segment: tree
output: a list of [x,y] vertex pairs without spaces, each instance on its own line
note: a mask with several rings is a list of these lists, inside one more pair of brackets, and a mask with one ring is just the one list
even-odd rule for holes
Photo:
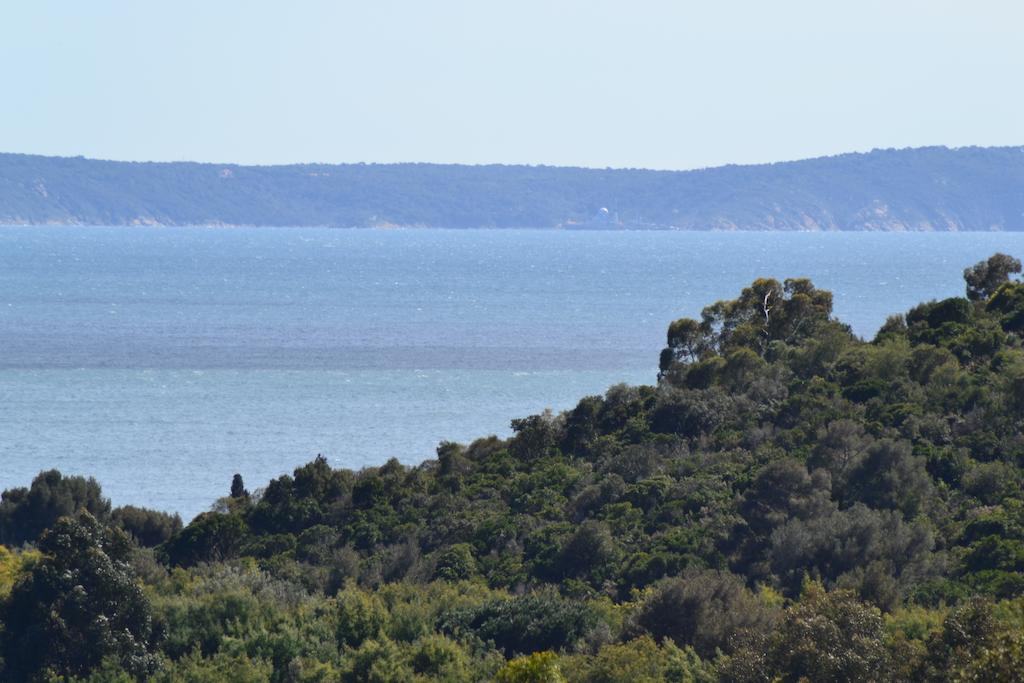
[[810,280],[804,278],[788,279],[781,283],[775,279],[760,278],[742,290],[738,299],[719,301],[703,309],[700,321],[685,318],[674,321],[669,327],[666,347],[662,350],[659,361],[659,380],[678,385],[684,376],[689,386],[708,386],[707,376],[712,367],[700,367],[715,360],[716,355],[726,356],[739,349],[747,349],[763,357],[774,344],[799,345],[814,337],[817,332],[829,327],[850,338],[849,329],[831,320],[832,293],[814,287]]
[[200,514],[186,527],[166,542],[162,547],[163,553],[170,565],[191,566],[201,562],[223,561],[235,556],[247,531],[245,522],[239,515],[210,512]]
[[34,541],[60,517],[75,514],[84,509],[98,519],[105,522],[110,516],[111,506],[109,500],[103,498],[100,486],[94,479],[75,476],[64,477],[58,470],[50,470],[41,473],[34,478],[29,488],[17,488],[4,491],[0,505],[0,544],[15,545]]
[[[975,596],[957,607],[945,618],[940,631],[932,633],[927,640],[927,653],[918,677],[928,680],[948,680],[952,672],[963,673],[963,669],[982,664],[982,659],[990,659],[982,668],[996,664],[990,657],[996,653],[997,624],[991,602],[987,599]],[[954,680],[1008,680],[1012,679],[971,677],[963,676]]]
[[603,522],[592,520],[586,520],[577,529],[562,548],[557,562],[562,576],[577,577],[588,575],[600,577],[605,566],[616,558],[617,551],[614,539],[607,525]]
[[573,683],[711,683],[717,680],[712,663],[702,660],[690,647],[678,648],[669,639],[658,644],[648,634],[626,642],[604,645],[594,656],[578,655],[566,659],[564,667]]
[[660,372],[666,372],[673,362],[691,363],[696,361],[706,349],[706,342],[701,325],[698,321],[690,318],[685,318],[674,321],[670,324],[667,335],[667,347],[662,353],[660,364]]
[[820,471],[810,474],[804,465],[792,459],[782,459],[771,462],[760,471],[744,495],[740,508],[740,513],[755,533],[766,534],[790,520],[814,518],[829,514],[835,507],[831,500],[831,482],[827,473]]
[[515,434],[509,445],[509,449],[515,456],[524,460],[530,460],[542,457],[548,454],[549,449],[554,446],[558,438],[558,429],[550,409],[541,414],[512,420],[511,427]]
[[434,579],[452,582],[469,579],[477,573],[477,565],[472,550],[472,545],[465,543],[456,543],[439,552],[434,573]]
[[931,495],[932,487],[931,480],[925,469],[923,459],[912,456],[910,445],[905,442],[885,439],[869,446],[863,456],[848,476],[844,502],[860,501],[875,509],[887,508],[901,510],[908,518],[916,514],[925,500]]
[[147,547],[155,547],[166,541],[182,529],[182,520],[178,514],[173,515],[149,509],[132,506],[124,506],[115,508],[111,516],[112,522],[131,535],[140,546]]
[[964,270],[967,297],[974,301],[980,301],[987,300],[1003,284],[1009,281],[1011,274],[1021,273],[1022,265],[1020,260],[1002,253],[997,253],[992,256]]
[[1006,254],[994,254],[964,270],[964,279],[967,283],[967,298],[973,301],[983,301],[992,295],[1000,286],[1010,282],[1010,275],[1021,271],[1021,264],[1020,260]]
[[565,683],[566,679],[561,672],[556,654],[549,651],[536,652],[528,656],[520,657],[510,661],[494,675],[496,683]]
[[687,572],[680,578],[668,579],[659,585],[641,607],[636,617],[637,625],[658,639],[670,638],[679,647],[692,646],[701,657],[713,658],[717,650],[731,651],[737,635],[752,629],[764,629],[770,625],[774,616],[744,585],[740,578],[727,572],[709,571]]
[[861,423],[847,418],[843,418],[830,422],[827,426],[819,428],[816,442],[807,466],[827,469],[832,477],[833,485],[843,485],[849,471],[857,466],[871,441]]
[[488,602],[475,608],[453,610],[443,619],[442,628],[457,636],[472,633],[485,641],[491,640],[506,656],[548,650],[556,650],[570,647],[590,633],[597,623],[597,616],[588,604],[563,598],[553,589],[544,589],[510,599],[501,599]]
[[801,601],[787,610],[777,629],[772,632],[753,634],[751,641],[726,662],[721,672],[723,681],[832,681],[837,683],[886,680],[890,662],[882,616],[879,610],[861,603],[854,594],[844,591],[827,593],[820,584],[807,582]]
[[829,320],[832,312],[832,293],[816,289],[808,279],[788,279],[783,284],[775,280],[762,278],[755,281],[734,300],[717,302],[703,310],[701,328],[720,354],[735,347],[746,347],[763,354],[771,341],[778,341],[793,345],[812,335],[821,324]]
[[0,601],[6,598],[15,584],[20,580],[23,574],[30,570],[33,563],[39,559],[39,554],[37,550],[12,551],[4,546],[0,545]]
[[123,531],[103,526],[89,513],[83,512],[76,518],[62,517],[40,538],[39,549],[45,555],[16,586],[0,611],[0,622],[6,626],[0,633],[0,651],[6,664],[3,680],[21,681],[52,676],[85,676],[106,658],[114,658],[132,675],[142,677],[155,671],[157,660],[149,650],[153,629],[150,606],[129,565],[130,541]]
[[347,670],[340,680],[362,683],[387,683],[414,680],[414,672],[407,663],[399,645],[384,636],[379,639],[368,639],[357,648],[348,652],[344,660]]
[[469,679],[467,656],[458,643],[444,636],[437,634],[423,636],[414,643],[409,658],[409,663],[416,674],[433,679],[457,681]]
[[230,491],[230,497],[236,499],[245,498],[249,498],[249,493],[245,488],[242,475],[237,473],[233,475]]
[[337,640],[343,647],[358,648],[365,641],[378,638],[387,624],[388,614],[383,602],[377,595],[366,592],[350,584],[338,594]]
[[908,523],[897,511],[871,509],[859,502],[850,508],[807,519],[792,519],[772,533],[770,555],[772,569],[785,587],[795,591],[806,574],[820,577],[829,584],[848,573],[878,562],[885,564],[889,575],[908,581],[929,573],[934,539],[929,523],[918,519]]

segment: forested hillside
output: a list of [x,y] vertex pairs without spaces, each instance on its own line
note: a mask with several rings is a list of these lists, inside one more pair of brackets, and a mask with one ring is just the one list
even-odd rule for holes
[[1024,147],[1000,148],[929,148],[880,151],[766,165],[725,167],[683,172],[515,166],[475,166],[411,164],[248,166],[188,163],[136,163],[0,154],[0,224],[331,226],[335,227],[424,226],[457,228],[498,227],[613,229],[890,230],[1024,230]]
[[138,508],[111,508],[96,482],[46,471],[25,489],[6,490],[0,503],[0,679],[18,681],[63,676],[90,681],[423,681],[991,681],[1018,680],[1024,665],[1024,290],[1018,260],[999,254],[965,272],[966,297],[926,302],[887,322],[872,341],[859,340],[832,313],[832,296],[806,280],[757,280],[731,300],[713,303],[698,320],[678,319],[668,329],[658,386],[616,386],[560,415],[544,414],[513,420],[514,437],[440,444],[437,459],[411,468],[392,461],[363,471],[334,470],[320,457],[254,491],[238,476],[225,484],[225,497],[183,528],[178,518]]

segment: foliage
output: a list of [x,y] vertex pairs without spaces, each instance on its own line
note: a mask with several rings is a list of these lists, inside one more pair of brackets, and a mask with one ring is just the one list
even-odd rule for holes
[[714,668],[703,660],[690,648],[679,649],[668,640],[659,645],[649,634],[626,642],[610,644],[603,647],[594,656],[580,655],[567,659],[565,669],[569,683],[658,683],[664,681],[680,683],[709,683],[717,679]]
[[6,627],[0,635],[0,650],[6,665],[5,676],[13,680],[31,679],[48,675],[85,675],[106,657],[115,657],[126,671],[137,677],[155,670],[156,661],[151,653],[152,619],[149,603],[132,575],[127,561],[130,545],[128,537],[115,529],[103,526],[86,511],[76,519],[62,518],[40,538],[39,549],[44,555],[15,586],[0,612],[0,620]]
[[597,626],[598,616],[594,609],[583,603],[563,598],[553,591],[546,590],[508,599],[500,599],[469,609],[455,610],[443,616],[441,621],[442,629],[460,637],[471,634],[486,642],[491,642],[508,656],[546,650],[571,649]]
[[386,625],[387,611],[378,596],[350,587],[338,594],[338,640],[343,646],[358,647],[366,640],[379,638]]
[[359,471],[334,470],[320,457],[248,495],[239,475],[217,507],[182,528],[175,517],[130,507],[111,510],[95,481],[44,471],[29,487],[8,490],[0,503],[0,533],[16,550],[0,549],[0,679],[16,681],[52,675],[111,681],[151,674],[158,680],[212,680],[233,676],[266,681],[463,680],[682,681],[735,680],[1001,680],[1021,666],[1024,599],[1024,284],[1011,280],[1014,262],[994,257],[966,273],[971,296],[926,302],[890,319],[871,342],[859,339],[831,316],[831,296],[804,280],[757,280],[734,299],[715,303],[698,319],[671,325],[657,387],[615,386],[559,415],[548,412],[514,421],[512,438],[440,444],[437,460],[407,467],[396,460]]
[[16,583],[20,580],[25,572],[30,569],[34,562],[38,560],[41,555],[35,550],[13,551],[0,544],[0,600],[7,597]]
[[82,510],[88,511],[91,515],[102,521],[109,520],[111,508],[109,500],[103,498],[99,484],[94,479],[75,476],[64,476],[55,469],[38,474],[28,488],[17,488],[4,491],[0,503],[0,544],[15,545],[36,541],[41,533],[63,516],[74,515]]
[[658,639],[669,638],[681,647],[692,646],[701,657],[713,658],[718,651],[731,652],[738,636],[746,632],[770,628],[774,614],[750,592],[739,578],[727,572],[713,571],[688,571],[681,578],[667,579],[656,587],[642,604],[636,618],[637,626]]
[[559,667],[556,655],[548,651],[538,652],[511,660],[495,676],[495,683],[565,683],[566,680]]
[[964,278],[967,284],[967,297],[972,300],[987,300],[1004,284],[1009,281],[1009,275],[1021,273],[1022,265],[1020,260],[1002,253],[997,253],[986,260],[966,269],[964,273]]
[[111,518],[113,523],[131,535],[140,546],[147,547],[155,547],[165,542],[182,529],[182,520],[178,514],[170,514],[133,506],[124,506],[114,509]]
[[882,616],[878,610],[864,605],[852,593],[840,591],[827,594],[820,584],[808,583],[801,603],[786,611],[778,628],[767,634],[752,634],[750,643],[725,662],[722,674],[725,681],[756,681],[781,679],[847,682],[884,680],[890,671],[889,653],[885,645]]

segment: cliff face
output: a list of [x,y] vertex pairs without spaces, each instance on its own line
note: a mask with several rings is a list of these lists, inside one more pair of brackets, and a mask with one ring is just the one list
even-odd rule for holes
[[[589,228],[763,230],[1024,230],[1024,147],[984,148],[886,150],[756,166],[732,166],[684,172],[515,166],[469,166],[428,164],[244,166],[189,163],[144,163],[0,154],[0,224],[219,225],[373,227],[380,226]],[[602,210],[610,211],[611,221],[594,221]]]

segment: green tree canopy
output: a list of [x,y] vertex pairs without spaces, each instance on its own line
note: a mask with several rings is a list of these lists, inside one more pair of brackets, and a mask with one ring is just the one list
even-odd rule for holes
[[1001,253],[997,253],[985,260],[965,269],[964,275],[967,297],[972,300],[987,300],[1003,284],[1009,281],[1010,275],[1021,273],[1022,265],[1020,260],[1011,256]]
[[31,680],[52,676],[85,676],[106,658],[114,658],[132,675],[141,677],[155,670],[156,660],[150,651],[153,628],[150,606],[129,565],[130,539],[120,530],[105,526],[86,511],[75,518],[62,517],[40,538],[39,549],[45,555],[13,589],[8,599],[0,608],[0,621],[7,626],[0,634],[0,648],[5,664],[3,679],[12,681]]

